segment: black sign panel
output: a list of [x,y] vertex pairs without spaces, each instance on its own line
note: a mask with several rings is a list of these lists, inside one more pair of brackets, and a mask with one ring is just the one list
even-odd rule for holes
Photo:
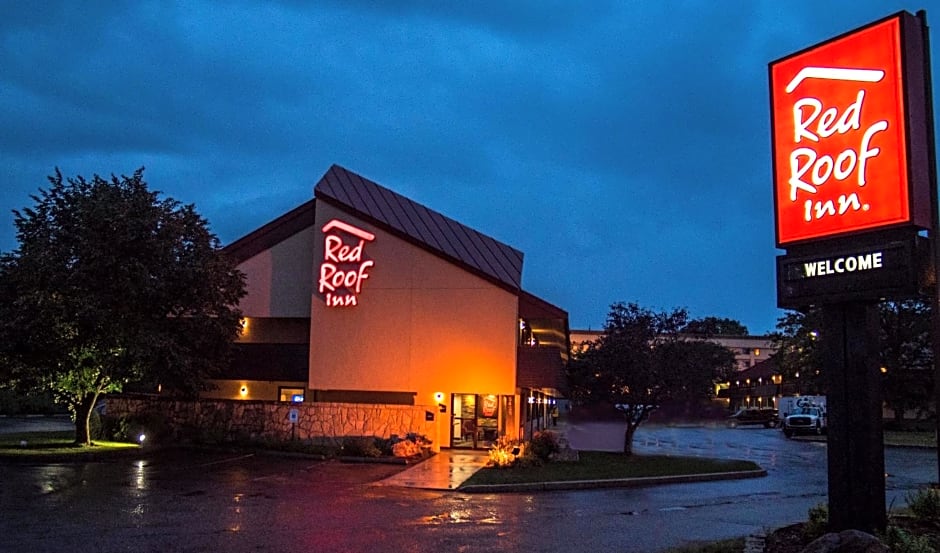
[[887,242],[880,245],[871,245],[838,251],[821,251],[803,255],[789,254],[777,257],[778,306],[785,308],[802,308],[810,306],[860,300],[874,301],[915,297],[924,294],[928,279],[929,255],[927,240],[919,236],[913,236],[908,240]]

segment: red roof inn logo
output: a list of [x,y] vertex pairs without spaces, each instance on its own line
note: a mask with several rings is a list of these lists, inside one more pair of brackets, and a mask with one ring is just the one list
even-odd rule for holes
[[[325,302],[328,307],[358,306],[358,296],[361,291],[363,281],[368,278],[368,271],[374,264],[374,260],[363,260],[364,243],[375,240],[375,235],[359,228],[336,219],[332,219],[321,229],[324,234],[324,258],[320,265],[318,288],[319,293],[324,295]],[[352,242],[346,242],[350,237]]]
[[900,16],[896,16],[770,64],[774,159],[774,186],[778,245],[911,222],[907,161],[905,113]]

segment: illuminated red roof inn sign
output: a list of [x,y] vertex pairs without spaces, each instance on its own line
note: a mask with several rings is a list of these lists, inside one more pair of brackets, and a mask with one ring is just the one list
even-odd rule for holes
[[930,226],[929,186],[922,22],[911,14],[903,12],[770,64],[775,205],[777,242],[779,246],[882,228],[908,225],[926,228]]
[[778,306],[792,308],[859,300],[914,297],[925,292],[929,279],[929,246],[921,231],[932,229],[933,219],[930,113],[925,21],[907,12],[901,12],[769,64],[771,107],[776,243],[788,253],[777,258]]
[[364,258],[364,249],[367,242],[372,242],[375,238],[374,234],[334,218],[322,227],[324,238],[324,255],[319,267],[318,291],[323,297],[328,307],[338,307],[357,306],[363,283],[369,276],[369,270],[374,266],[374,260]]

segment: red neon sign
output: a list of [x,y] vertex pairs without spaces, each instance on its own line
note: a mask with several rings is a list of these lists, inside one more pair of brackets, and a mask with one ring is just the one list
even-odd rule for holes
[[[363,281],[369,277],[368,271],[374,264],[374,260],[363,260],[364,243],[375,240],[375,235],[334,218],[321,228],[324,235],[324,258],[320,265],[318,288],[319,293],[324,295],[325,302],[328,307],[358,306],[358,296],[361,291]],[[352,243],[346,243],[345,235],[350,235],[359,241]]]
[[770,65],[777,244],[781,245],[911,222],[910,186],[908,179],[907,141],[900,15],[896,16]]

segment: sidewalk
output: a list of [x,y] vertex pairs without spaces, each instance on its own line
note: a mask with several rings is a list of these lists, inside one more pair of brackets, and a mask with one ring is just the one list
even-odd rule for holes
[[486,451],[477,450],[444,449],[429,459],[409,467],[395,475],[376,483],[377,485],[439,490],[455,490],[477,471],[485,466],[488,461],[488,455]]

